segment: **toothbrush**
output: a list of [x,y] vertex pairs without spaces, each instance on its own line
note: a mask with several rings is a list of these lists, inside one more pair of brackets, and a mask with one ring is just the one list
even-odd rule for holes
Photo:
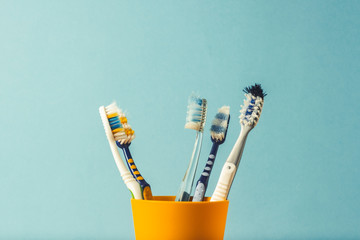
[[198,202],[202,201],[205,194],[210,176],[215,160],[218,149],[221,144],[224,143],[226,136],[229,122],[230,118],[230,106],[222,106],[218,111],[213,120],[212,125],[210,130],[211,136],[211,140],[213,143],[206,165],[197,183],[195,190],[194,196],[192,200],[194,202]]
[[133,176],[140,185],[141,189],[141,192],[144,200],[152,200],[153,198],[151,188],[150,186],[141,175],[135,164],[130,152],[129,147],[131,143],[131,141],[135,138],[134,131],[127,122],[127,119],[124,113],[120,110],[119,109],[120,122],[123,126],[123,130],[118,133],[122,134],[119,137],[118,141],[116,141],[117,146],[122,149],[129,169],[131,172]]
[[115,143],[118,140],[122,125],[121,125],[119,117],[119,110],[116,105],[116,102],[106,107],[102,106],[99,109],[99,111],[101,118],[105,131],[115,162],[123,180],[127,187],[131,191],[132,198],[139,199],[143,199],[142,197],[141,188],[138,182],[134,178],[130,172],[125,165],[121,158]]
[[202,99],[192,94],[189,98],[187,116],[186,121],[185,128],[189,129],[193,129],[197,131],[196,138],[191,158],[188,168],[181,183],[180,188],[176,197],[174,201],[189,201],[192,188],[197,167],[201,149],[203,128],[205,124],[207,107],[207,103],[206,99]]
[[260,117],[263,108],[264,98],[266,94],[259,83],[244,89],[246,99],[240,111],[240,118],[241,130],[238,138],[229,156],[224,165],[218,181],[217,185],[213,194],[210,201],[219,201],[226,200],[228,196],[232,183],[241,159],[247,137],[249,133],[256,125]]

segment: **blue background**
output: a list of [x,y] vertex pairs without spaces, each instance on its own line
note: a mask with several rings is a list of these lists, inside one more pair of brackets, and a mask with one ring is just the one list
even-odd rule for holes
[[203,168],[211,145],[209,134],[210,121],[221,105],[230,105],[232,117],[226,143],[220,148],[210,183],[208,194],[212,193],[222,166],[239,133],[238,113],[244,97],[241,89],[256,82],[261,84],[268,93],[259,123],[249,136],[240,167],[229,196],[230,202],[225,239],[360,239],[360,172],[359,139],[360,11],[360,1],[0,1],[0,102],[1,106],[0,197],[0,239],[134,239],[129,193],[118,173],[107,142],[98,112],[99,105],[109,105],[114,99],[128,114],[128,118],[137,135],[131,147],[134,158],[143,175],[151,183],[154,195],[175,195],[188,164],[195,138],[194,130],[184,130],[188,95],[195,91],[208,100],[208,117],[198,171]]

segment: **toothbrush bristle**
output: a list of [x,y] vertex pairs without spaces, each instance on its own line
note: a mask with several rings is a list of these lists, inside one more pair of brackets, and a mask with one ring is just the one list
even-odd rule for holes
[[115,140],[122,144],[126,143],[130,143],[135,137],[134,132],[131,128],[127,123],[127,119],[121,109],[118,108],[115,102],[113,102],[113,103],[105,107],[105,111]]
[[217,143],[221,143],[226,140],[225,139],[228,127],[229,120],[230,116],[230,107],[228,106],[222,106],[218,111],[218,112],[212,122],[212,124],[210,130],[211,137],[212,141],[219,142]]
[[127,119],[124,113],[120,110],[120,120],[123,125],[123,128],[125,133],[127,137],[127,138],[120,142],[122,144],[126,144],[131,142],[135,137],[134,131],[129,124],[128,125]]
[[186,120],[185,128],[197,130],[196,131],[204,132],[203,131],[206,119],[207,106],[207,102],[206,99],[202,99],[194,95],[189,96],[188,104],[188,108]]
[[263,90],[261,87],[261,84],[255,84],[255,85],[247,87],[244,90],[246,99],[244,101],[244,105],[240,106],[243,108],[240,111],[240,123],[244,126],[246,126],[255,127],[258,122],[259,119],[262,111],[264,101],[264,97],[267,95]]
[[263,100],[264,98],[267,94],[268,93],[265,93],[261,86],[261,84],[256,84],[255,82],[255,85],[249,86],[244,88],[243,91],[244,92],[247,94],[251,94],[255,97],[261,97]]

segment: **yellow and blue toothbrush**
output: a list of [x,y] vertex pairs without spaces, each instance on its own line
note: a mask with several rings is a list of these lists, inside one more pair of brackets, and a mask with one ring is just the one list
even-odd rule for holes
[[139,199],[143,199],[141,190],[140,185],[134,178],[130,172],[125,165],[123,161],[120,156],[118,149],[115,142],[119,140],[121,136],[121,126],[119,118],[119,112],[117,107],[115,103],[105,107],[101,106],[99,110],[100,115],[103,125],[115,162],[123,180],[127,187],[131,191],[132,198]]
[[134,131],[128,123],[127,119],[124,113],[119,108],[119,120],[120,130],[118,134],[119,134],[119,139],[116,143],[118,147],[122,149],[127,162],[128,167],[131,172],[138,183],[140,184],[141,190],[142,195],[144,200],[151,200],[154,198],[153,197],[150,185],[146,181],[140,173],[137,167],[136,166],[132,156],[129,149],[131,142],[135,137]]

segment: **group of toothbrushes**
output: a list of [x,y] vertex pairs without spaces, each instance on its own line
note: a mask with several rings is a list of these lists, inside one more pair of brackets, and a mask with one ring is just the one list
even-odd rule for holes
[[[185,128],[196,130],[196,138],[191,158],[189,164],[177,195],[174,201],[189,201],[198,202],[203,201],[206,191],[211,172],[213,168],[217,152],[219,147],[225,140],[229,124],[230,116],[230,106],[225,106],[221,107],[212,122],[210,130],[211,135],[212,147],[205,167],[200,177],[196,183],[195,192],[192,199],[190,197],[192,190],[196,171],[200,155],[204,127],[206,119],[207,107],[207,101],[192,94],[189,99]],[[135,138],[134,131],[128,123],[125,115],[115,102],[107,106],[101,106],[99,110],[107,138],[114,158],[119,171],[124,182],[131,193],[132,197],[136,199],[151,200],[153,199],[151,188],[142,176],[136,166],[130,152],[129,148],[131,141]],[[219,179],[210,201],[222,201],[227,199],[234,178],[240,162],[248,134],[256,125],[260,117],[263,108],[264,98],[266,94],[259,83],[243,89],[246,98],[240,112],[240,122],[241,128],[239,136],[221,171]],[[127,168],[121,158],[118,148],[122,149],[123,154],[126,160]]]

